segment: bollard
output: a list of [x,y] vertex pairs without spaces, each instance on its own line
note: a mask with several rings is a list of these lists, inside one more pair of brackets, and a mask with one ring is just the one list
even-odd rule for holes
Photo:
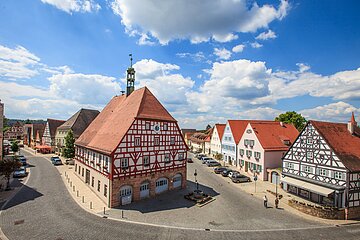
[[82,196],[82,203],[84,203],[84,196]]
[[77,197],[79,197],[79,191],[77,189]]
[[104,216],[106,214],[105,210],[105,206],[104,209]]
[[70,187],[72,187],[72,181],[70,181]]
[[124,218],[124,211],[122,209],[121,213],[121,217]]
[[73,190],[75,193],[75,186],[73,186]]
[[92,202],[90,202],[90,209],[92,209]]

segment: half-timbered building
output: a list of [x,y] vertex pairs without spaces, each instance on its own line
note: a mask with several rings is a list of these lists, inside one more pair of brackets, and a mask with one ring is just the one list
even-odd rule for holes
[[133,68],[129,68],[127,77],[128,83],[127,93],[121,96],[115,96],[93,121],[76,142],[75,172],[109,207],[113,207],[125,204],[145,198],[152,197],[165,191],[186,187],[186,166],[187,148],[177,122],[146,87],[133,91],[135,72]]
[[55,136],[57,128],[64,123],[66,122],[62,120],[51,119],[47,119],[47,120],[44,132],[42,138],[42,142],[43,146],[47,146],[51,152],[54,152],[55,150]]
[[356,218],[360,216],[360,129],[357,125],[353,114],[351,120],[348,124],[342,123],[338,123],[314,121],[309,121],[289,150],[285,155],[283,159],[283,176],[282,181],[284,190],[321,205],[336,207],[340,209],[346,209],[345,214],[345,218]]

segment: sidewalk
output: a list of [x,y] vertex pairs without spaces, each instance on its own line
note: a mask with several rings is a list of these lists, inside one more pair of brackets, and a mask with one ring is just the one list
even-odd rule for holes
[[[275,193],[276,191],[276,185],[267,181],[256,180],[256,184],[252,177],[247,173],[241,170],[235,166],[224,166],[226,167],[238,171],[242,174],[250,177],[252,182],[244,183],[234,184],[236,187],[250,194],[255,197],[262,199],[266,195],[268,199],[268,206],[275,207],[275,195],[267,191],[267,189]],[[292,207],[288,205],[288,200],[293,199],[304,202],[308,202],[306,200],[290,194],[285,191],[278,185],[277,189],[278,195],[284,196],[279,201],[278,209],[287,211],[291,213],[302,217],[303,218],[315,221],[322,223],[335,225],[339,224],[343,224],[360,223],[355,220],[336,220],[326,219],[320,218],[303,213]],[[256,192],[255,189],[255,183],[256,185]],[[231,180],[228,181],[231,182]]]

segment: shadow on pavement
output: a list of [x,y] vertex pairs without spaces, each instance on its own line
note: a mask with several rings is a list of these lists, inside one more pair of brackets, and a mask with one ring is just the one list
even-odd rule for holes
[[[146,199],[136,202],[134,202],[128,205],[118,207],[113,209],[128,210],[134,210],[145,213],[168,210],[182,208],[189,208],[195,205],[196,203],[191,201],[184,198],[185,195],[192,191],[196,189],[196,183],[188,180],[187,181],[187,186],[185,189],[175,190],[169,191],[156,196],[153,198]],[[205,193],[213,197],[214,197],[220,194],[212,188],[204,185],[199,184],[199,189]]]
[[[24,180],[20,179],[14,179],[12,183],[11,184],[11,188],[18,188],[22,186],[23,186],[21,190],[14,196],[3,209],[4,210],[8,209],[21,204],[25,202],[33,200],[44,195],[32,188],[27,186],[28,185],[23,185],[22,181]],[[4,204],[5,202],[1,203]]]

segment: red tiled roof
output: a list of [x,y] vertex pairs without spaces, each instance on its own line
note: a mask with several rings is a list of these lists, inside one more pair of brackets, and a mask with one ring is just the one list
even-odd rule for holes
[[64,120],[48,119],[47,118],[47,122],[49,126],[50,134],[51,137],[55,137],[56,131],[56,129],[64,123],[66,122]]
[[309,121],[321,135],[339,158],[342,163],[351,171],[360,171],[360,127],[355,127],[355,134],[353,135],[349,132],[347,128],[347,124],[341,123],[336,123],[316,121]]
[[82,146],[102,152],[110,154],[114,151],[136,118],[137,119],[144,119],[176,122],[176,121],[149,90],[146,86],[131,93],[127,98],[126,95],[112,97],[112,99],[96,118],[92,122],[86,130],[84,131],[76,142],[76,144]]
[[269,151],[282,150],[288,150],[290,145],[285,145],[283,141],[285,140],[289,140],[291,144],[295,141],[299,133],[297,129],[291,124],[287,124],[283,123],[281,126],[280,122],[274,121],[264,121],[260,122],[249,122],[254,131],[260,143],[264,149]]
[[219,137],[219,139],[222,139],[222,135],[223,136],[226,125],[227,124],[215,124],[215,126],[217,130]]
[[272,122],[274,121],[258,120],[228,120],[229,125],[231,129],[235,143],[238,144],[248,124],[248,123],[263,122]]

